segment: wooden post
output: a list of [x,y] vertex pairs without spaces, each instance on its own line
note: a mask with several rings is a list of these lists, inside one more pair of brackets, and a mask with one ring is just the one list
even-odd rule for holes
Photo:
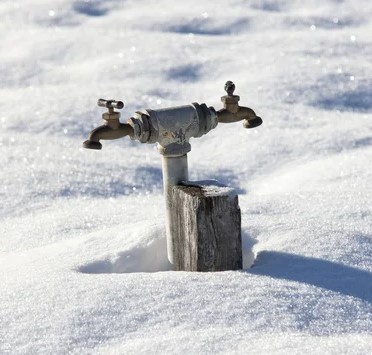
[[170,226],[173,245],[174,266],[176,270],[189,271],[213,271],[236,270],[242,269],[241,221],[241,215],[236,192],[232,189],[213,181],[213,182],[191,182],[173,187],[170,212]]

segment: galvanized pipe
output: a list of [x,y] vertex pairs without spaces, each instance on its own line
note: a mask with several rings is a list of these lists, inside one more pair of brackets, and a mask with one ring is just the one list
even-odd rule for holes
[[171,234],[171,223],[175,223],[173,222],[170,216],[170,212],[172,207],[172,188],[177,185],[184,181],[188,181],[188,171],[187,154],[181,156],[175,157],[168,157],[163,155],[162,158],[163,183],[166,208],[166,230],[167,246],[168,258],[169,262],[173,264],[174,258],[173,242]]

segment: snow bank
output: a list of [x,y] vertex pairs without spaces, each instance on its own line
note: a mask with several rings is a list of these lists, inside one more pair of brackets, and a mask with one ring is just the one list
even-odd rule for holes
[[[372,156],[371,48],[372,10],[370,1],[276,1],[264,0],[217,2],[119,1],[36,0],[32,2],[5,1],[0,4],[0,97],[0,198],[0,354],[21,354],[226,353],[231,354],[266,353],[349,353],[366,354],[372,352],[372,197],[370,164]],[[173,272],[166,258],[161,162],[155,147],[128,140],[105,142],[101,152],[80,149],[89,131],[100,124],[102,110],[95,105],[99,97],[124,100],[123,121],[138,109],[180,105],[198,101],[219,108],[225,80],[234,80],[241,104],[252,107],[265,121],[258,129],[246,130],[239,124],[222,124],[203,138],[193,140],[189,158],[190,180],[215,179],[239,192],[242,220],[245,271],[204,274]]]

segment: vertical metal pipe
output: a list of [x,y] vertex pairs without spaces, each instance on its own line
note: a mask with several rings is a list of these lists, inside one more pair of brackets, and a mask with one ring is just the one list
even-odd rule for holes
[[178,184],[183,181],[188,181],[188,173],[187,154],[180,156],[176,157],[172,157],[162,156],[162,164],[163,178],[164,192],[166,207],[166,229],[167,245],[168,259],[173,265],[173,242],[171,234],[171,225],[172,221],[170,217],[170,213],[172,193],[172,187]]

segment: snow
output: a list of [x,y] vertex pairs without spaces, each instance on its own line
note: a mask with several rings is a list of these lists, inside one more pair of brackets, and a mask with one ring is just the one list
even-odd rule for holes
[[227,196],[230,198],[236,198],[237,194],[237,193],[234,188],[225,185],[216,180],[210,179],[211,180],[190,181],[182,182],[182,184],[188,185],[196,187],[200,187],[202,192],[204,196],[208,197],[215,196]]
[[[370,1],[229,0],[222,3],[192,0],[185,2],[158,1],[38,0],[0,2],[0,182],[0,354],[118,354],[131,353],[182,354],[269,354],[365,354],[372,353],[372,174],[370,167],[372,156],[372,5]],[[103,151],[91,151],[80,148],[90,130],[100,124],[103,110],[95,105],[99,97],[124,100],[123,122],[137,109],[169,107],[197,102],[220,108],[225,81],[233,80],[242,105],[252,107],[265,123],[256,129],[245,130],[240,123],[222,124],[203,138],[192,140],[189,162],[190,180],[216,180],[238,191],[241,210],[245,269],[240,272],[201,273],[173,272],[166,258],[165,209],[162,193],[161,160],[155,146],[124,139],[103,143]]]

